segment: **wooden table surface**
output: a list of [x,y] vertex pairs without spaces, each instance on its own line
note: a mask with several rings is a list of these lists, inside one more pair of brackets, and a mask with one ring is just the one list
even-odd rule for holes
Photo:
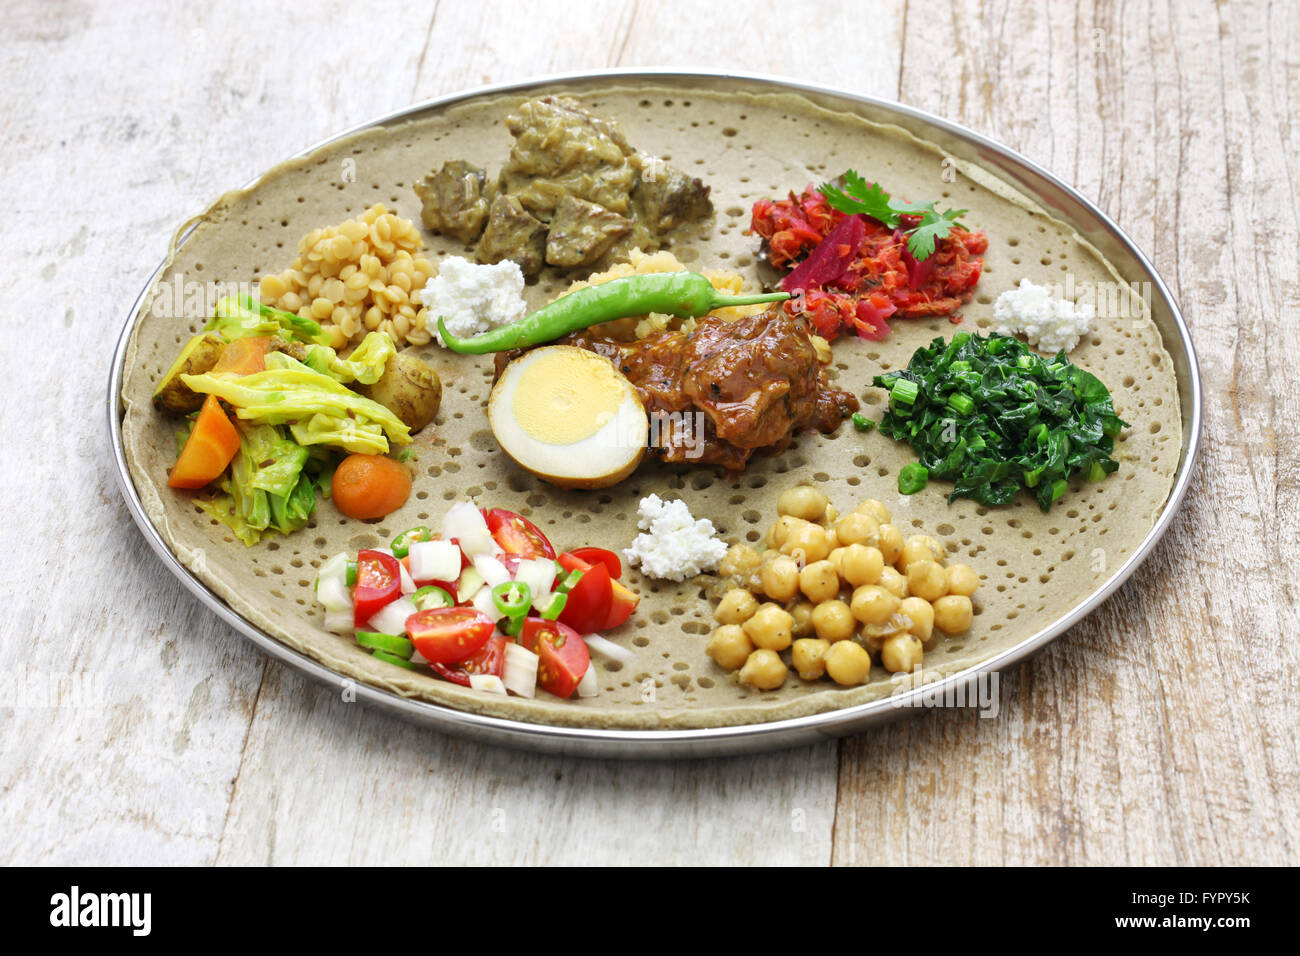
[[[601,3],[397,2],[298,4],[0,2],[0,177],[9,212],[7,296],[0,303],[6,363],[3,548],[7,606],[0,620],[0,863],[320,863],[1295,864],[1300,858],[1296,595],[1300,414],[1300,12],[1296,3],[1174,2]],[[1093,198],[1148,253],[1181,302],[1199,348],[1206,394],[1204,449],[1187,501],[1156,553],[1105,607],[1003,680],[1000,716],[981,720],[973,710],[937,710],[841,742],[740,760],[638,764],[541,757],[449,739],[352,704],[263,656],[190,596],[162,567],[133,524],[116,487],[104,424],[105,378],[125,311],[179,223],[218,195],[313,141],[411,102],[484,83],[611,66],[727,67],[840,85],[930,110],[1016,148]]]

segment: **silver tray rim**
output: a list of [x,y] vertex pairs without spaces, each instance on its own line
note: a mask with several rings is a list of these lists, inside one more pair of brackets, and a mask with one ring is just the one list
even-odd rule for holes
[[[352,688],[356,701],[454,736],[537,752],[599,758],[646,759],[720,757],[802,746],[859,732],[901,716],[921,713],[921,695],[940,695],[1027,660],[1097,608],[1129,578],[1168,530],[1191,483],[1201,439],[1202,385],[1191,333],[1172,294],[1143,251],[1100,209],[1080,193],[1031,160],[985,136],[920,109],[846,89],[767,74],[725,70],[629,69],[560,73],[466,89],[430,99],[361,123],[309,146],[287,159],[301,158],[363,130],[400,123],[474,99],[548,89],[617,83],[773,92],[796,92],[830,108],[846,109],[879,122],[891,122],[954,149],[1008,179],[1095,244],[1098,238],[1117,249],[1123,264],[1111,260],[1130,281],[1133,273],[1119,267],[1132,266],[1152,287],[1152,310],[1175,366],[1184,420],[1182,455],[1172,488],[1158,519],[1138,547],[1109,578],[1069,612],[1024,641],[972,667],[910,691],[863,704],[802,717],[713,728],[669,730],[635,730],[568,727],[483,716],[401,696],[347,679],[258,629],[235,612],[174,555],[147,516],[127,466],[122,437],[123,410],[120,398],[128,340],[166,260],[155,267],[131,306],[113,354],[107,390],[107,422],[117,481],[132,518],[161,562],[200,602],[267,655],[328,686]],[[177,240],[178,249],[190,235],[189,230]],[[249,189],[260,175],[242,186]]]

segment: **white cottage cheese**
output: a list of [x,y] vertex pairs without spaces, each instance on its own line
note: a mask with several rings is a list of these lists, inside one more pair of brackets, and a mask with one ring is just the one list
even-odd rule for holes
[[1029,344],[1045,354],[1053,355],[1061,350],[1070,351],[1077,345],[1081,337],[1091,331],[1096,312],[1091,304],[1081,305],[1053,296],[1048,288],[1034,284],[1028,279],[1022,279],[1018,288],[1002,292],[994,306],[994,318],[998,324],[995,331],[1007,335],[1024,334]]
[[715,537],[716,532],[712,522],[706,519],[694,519],[685,503],[679,499],[666,502],[652,494],[640,501],[638,525],[643,531],[623,553],[630,564],[640,566],[642,573],[650,577],[681,581],[715,568],[727,551],[727,545]]
[[436,331],[436,319],[442,318],[451,334],[459,338],[470,337],[520,319],[527,313],[527,305],[523,297],[524,277],[517,263],[507,260],[488,265],[477,264],[456,255],[442,260],[438,274],[430,279],[417,294],[418,300],[429,309],[430,327],[441,345],[441,337]]

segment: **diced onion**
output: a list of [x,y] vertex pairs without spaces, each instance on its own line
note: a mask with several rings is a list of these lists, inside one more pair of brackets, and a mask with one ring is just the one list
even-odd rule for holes
[[409,597],[403,596],[386,605],[368,620],[366,629],[380,633],[399,636],[406,633],[406,620],[418,611]]
[[318,572],[318,582],[334,577],[338,577],[346,583],[347,564],[350,556],[345,552],[340,552],[332,557],[322,564]]
[[503,696],[507,695],[507,688],[501,677],[491,674],[474,674],[469,676],[470,685],[472,689],[499,694]]
[[400,583],[400,587],[402,595],[408,595],[414,593],[417,589],[412,576],[407,569],[405,565],[399,563]]
[[463,570],[456,582],[456,594],[462,603],[479,590],[485,582],[482,576],[475,567],[471,565]]
[[514,577],[516,581],[528,584],[533,598],[533,606],[540,611],[548,605],[556,574],[556,563],[548,558],[536,558],[520,561]]
[[488,585],[494,587],[507,582],[511,580],[510,573],[502,562],[492,555],[486,554],[481,554],[473,558],[474,565]]
[[599,692],[598,680],[594,663],[590,663],[586,672],[576,688],[578,697],[583,698],[588,698],[597,696]]
[[496,606],[493,598],[491,586],[484,585],[474,594],[470,601],[471,605],[495,621],[502,617]]
[[461,551],[457,545],[449,541],[416,541],[409,546],[409,560],[412,577],[417,580],[428,581],[432,580],[443,581],[454,581],[461,572]]
[[522,697],[531,698],[535,697],[536,678],[539,661],[538,655],[513,642],[506,645],[506,649],[502,680],[508,691]]
[[443,539],[448,540],[455,538],[466,555],[472,558],[483,554],[490,555],[495,552],[496,544],[482,515],[472,502],[456,502],[446,513],[443,524]]
[[319,581],[316,592],[318,601],[324,606],[327,612],[336,613],[351,613],[353,606],[353,601],[350,593],[344,582],[344,578],[339,576],[332,576]]
[[324,628],[332,633],[349,634],[355,630],[352,610],[346,611],[327,611],[324,620]]
[[598,634],[582,635],[590,650],[626,664],[634,664],[637,659],[635,653],[628,649],[609,640]]

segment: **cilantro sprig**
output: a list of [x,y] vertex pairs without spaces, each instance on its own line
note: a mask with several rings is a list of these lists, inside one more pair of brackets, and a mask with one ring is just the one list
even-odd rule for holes
[[903,216],[919,217],[919,223],[906,231],[908,250],[916,260],[922,261],[933,255],[937,240],[946,238],[954,226],[965,229],[959,218],[967,213],[967,209],[938,211],[934,202],[914,203],[892,198],[876,183],[869,183],[853,169],[843,174],[843,189],[826,182],[818,188],[832,207],[847,214],[864,214],[883,223],[890,228],[900,228]]

